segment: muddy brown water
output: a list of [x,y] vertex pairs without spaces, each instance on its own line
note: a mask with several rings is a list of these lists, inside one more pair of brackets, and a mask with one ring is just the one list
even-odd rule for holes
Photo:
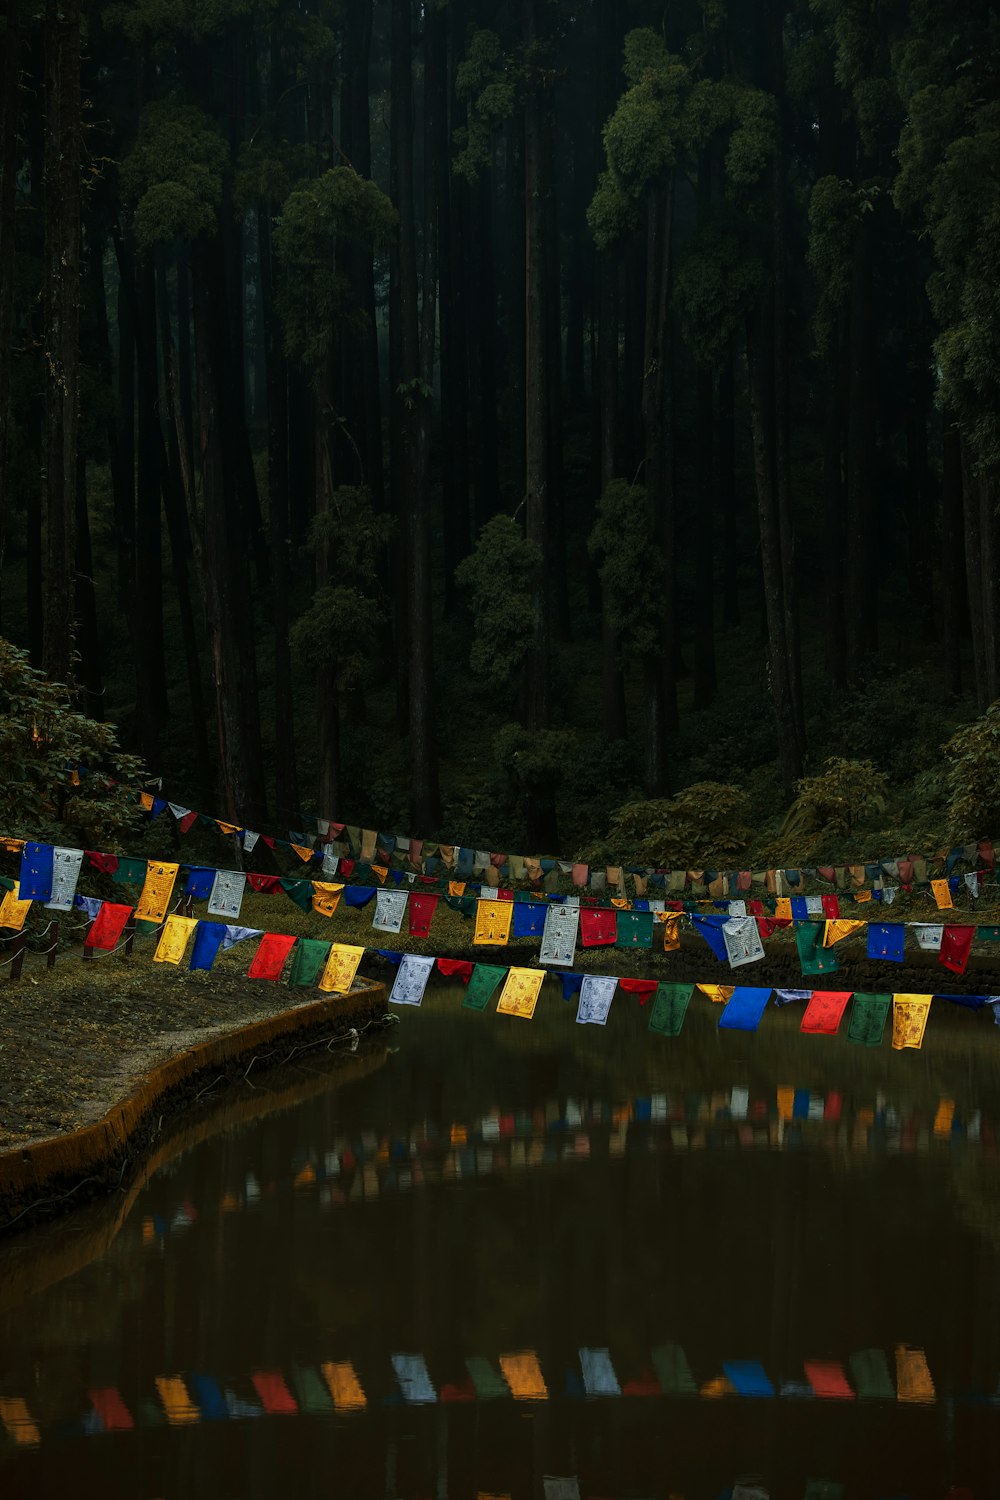
[[562,1500],[572,1496],[705,1500],[985,1500],[1000,1493],[1000,1033],[991,1015],[935,1002],[922,1052],[864,1049],[838,1038],[800,1035],[801,1008],[768,1009],[757,1035],[718,1031],[718,1010],[696,998],[679,1039],[652,1036],[635,998],[618,995],[606,1027],[576,1025],[574,1007],[545,992],[533,1022],[462,1010],[461,987],[439,987],[352,1064],[321,1057],[226,1091],[179,1127],[129,1193],[0,1247],[0,1496],[139,1500],[263,1500],[266,1496]]

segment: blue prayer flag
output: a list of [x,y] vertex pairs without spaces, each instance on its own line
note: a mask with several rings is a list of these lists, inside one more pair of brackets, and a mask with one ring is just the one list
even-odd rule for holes
[[52,845],[26,841],[23,847],[19,879],[19,900],[50,901],[52,896],[54,860],[54,850]]
[[882,959],[902,963],[905,937],[905,926],[901,923],[869,923],[867,934],[867,957],[875,959]]
[[736,987],[724,1009],[719,1021],[719,1028],[739,1029],[747,1031],[756,1031],[771,993],[771,988],[743,987]]
[[226,924],[209,921],[198,921],[189,966],[190,970],[211,970],[220,946],[223,942],[227,931]]

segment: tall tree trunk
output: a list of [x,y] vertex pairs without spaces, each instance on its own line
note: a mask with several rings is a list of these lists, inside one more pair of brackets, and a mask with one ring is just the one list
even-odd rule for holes
[[734,342],[727,348],[719,373],[718,386],[717,475],[720,497],[720,513],[725,519],[722,541],[723,623],[726,628],[737,628],[741,622],[739,557],[740,553],[740,526],[743,508],[739,491],[736,458],[735,361]]
[[5,547],[7,507],[7,439],[10,401],[15,233],[16,180],[18,161],[17,128],[20,103],[20,71],[21,31],[20,0],[8,0],[3,51],[0,60],[0,626],[3,618],[2,578]]
[[138,384],[137,421],[137,498],[132,628],[135,652],[138,730],[144,756],[155,767],[160,757],[160,733],[169,713],[166,676],[163,618],[161,488],[166,482],[162,456],[162,431],[160,427],[154,270],[152,263],[139,263],[136,268]]
[[[112,450],[112,481],[117,551],[117,594],[119,611],[132,619],[135,540],[135,371],[134,288],[126,280],[123,266],[119,261],[116,291],[117,353],[115,438]],[[116,234],[116,245],[121,239],[120,229]]]
[[[470,312],[469,328],[471,343],[469,370],[475,476],[473,536],[500,507],[500,461],[497,380],[497,293],[493,243],[494,173],[488,169],[481,176],[476,188],[470,192],[471,224],[467,245]],[[523,299],[517,318],[523,329]],[[523,273],[523,254],[517,259]],[[524,463],[517,471],[519,483]],[[510,312],[508,307],[505,311],[509,324]],[[523,442],[518,451],[523,455]]]
[[[524,109],[524,234],[525,340],[524,393],[526,534],[540,549],[542,565],[533,600],[533,637],[528,663],[527,727],[534,732],[548,727],[550,712],[550,665],[552,634],[552,604],[549,566],[552,552],[550,533],[549,449],[551,432],[548,396],[551,373],[549,366],[550,341],[547,326],[545,262],[546,184],[544,165],[545,97],[537,78],[528,84]],[[524,0],[525,39],[527,46],[537,45],[535,0]]]
[[847,363],[847,350],[842,330],[839,325],[832,339],[823,433],[823,485],[824,531],[828,541],[824,557],[825,599],[826,672],[835,687],[845,687],[848,677],[847,634],[845,607],[845,562],[846,558],[844,473],[846,393],[850,379]]
[[[467,268],[470,185],[449,168],[449,142],[457,108],[454,83],[454,64],[460,54],[460,33],[458,29],[465,8],[460,6],[457,18],[452,21],[453,57],[446,92],[448,107],[437,110],[435,152],[440,165],[437,201],[437,256],[439,287],[441,427],[444,440],[441,446],[444,568],[443,608],[446,618],[456,613],[459,603],[454,574],[456,566],[471,552],[471,535],[468,386],[469,382]],[[440,67],[447,68],[447,32],[440,44],[446,52]]]
[[90,718],[100,721],[104,719],[104,691],[87,496],[86,461],[78,451],[77,460],[76,522],[75,530],[76,546],[75,611],[78,623],[78,640],[81,684],[85,711]]
[[49,678],[69,683],[73,676],[78,409],[81,225],[81,174],[80,17],[79,0],[46,0],[45,13],[45,224],[45,358],[47,377],[46,509],[46,567],[42,665]]
[[[601,253],[598,263],[598,365],[600,485],[602,495],[616,476],[616,445],[618,398],[618,329],[615,305],[615,263],[607,253]],[[611,617],[606,593],[602,588],[602,686],[604,732],[610,741],[623,740],[628,735],[623,671],[620,656],[619,635]]]
[[700,369],[697,381],[699,490],[703,504],[695,525],[696,608],[695,613],[693,706],[697,709],[707,708],[714,702],[717,683],[716,676],[714,586],[714,518],[719,510],[718,458],[715,445],[715,380],[711,369]]
[[963,606],[967,593],[965,560],[963,550],[963,499],[961,441],[950,413],[945,411],[942,436],[941,541],[942,553],[941,581],[944,684],[946,693],[952,698],[960,696],[962,689],[962,666],[961,639],[964,613]]
[[856,681],[862,674],[865,660],[877,651],[877,569],[873,566],[875,513],[873,500],[874,422],[875,418],[873,308],[871,289],[871,233],[866,215],[858,226],[854,244],[849,327],[849,387],[847,417],[847,534],[846,607],[847,662],[849,679]]
[[526,260],[525,113],[516,109],[507,128],[503,213],[506,230],[503,325],[504,331],[504,358],[501,378],[506,397],[503,408],[507,439],[506,452],[500,459],[509,477],[502,500],[514,507],[526,496],[526,410],[525,406],[526,350]]

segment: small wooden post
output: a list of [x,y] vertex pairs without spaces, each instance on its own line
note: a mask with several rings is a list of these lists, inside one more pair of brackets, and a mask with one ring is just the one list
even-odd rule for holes
[[51,944],[46,956],[46,968],[51,971],[55,966],[60,933],[60,924],[58,920],[53,920],[50,930],[51,940]]
[[13,942],[13,956],[11,966],[11,979],[15,981],[20,979],[22,972],[26,942],[26,937],[23,929],[15,935]]
[[185,897],[184,911],[184,915],[190,919],[193,915],[193,898],[190,894]]
[[136,923],[134,915],[130,915],[126,922],[124,930],[125,936],[123,951],[125,957],[131,957],[132,953],[136,927]]

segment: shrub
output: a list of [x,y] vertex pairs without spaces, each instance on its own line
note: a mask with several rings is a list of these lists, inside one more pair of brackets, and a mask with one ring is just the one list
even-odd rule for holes
[[1000,699],[980,717],[954,734],[944,747],[947,764],[947,814],[949,833],[954,839],[963,841],[990,835],[1000,830]]
[[632,802],[620,807],[613,816],[604,842],[588,853],[593,864],[608,860],[634,860],[642,866],[669,868],[691,864],[729,863],[748,846],[750,832],[744,822],[747,804],[746,792],[732,785],[708,781],[692,784],[672,798]]

